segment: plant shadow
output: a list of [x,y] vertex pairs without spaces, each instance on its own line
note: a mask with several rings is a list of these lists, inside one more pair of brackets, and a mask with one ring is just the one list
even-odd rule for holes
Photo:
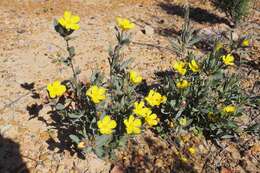
[[[70,137],[69,139],[69,135],[74,133],[75,129],[73,129],[69,122],[56,112],[54,111],[50,111],[46,113],[50,115],[50,121],[44,117],[43,117],[39,115],[40,111],[43,109],[45,102],[44,104],[34,103],[30,105],[27,105],[26,110],[28,112],[29,116],[29,120],[37,118],[37,120],[41,121],[42,122],[47,126],[50,131],[55,130],[53,131],[57,131],[57,137],[53,138],[50,134],[50,138],[45,142],[48,144],[48,149],[52,151],[58,149],[57,153],[61,153],[65,151],[69,151],[70,154],[73,155],[76,153],[78,154],[78,157],[84,159],[83,153],[82,155],[74,146],[73,148],[73,142],[72,144]],[[35,88],[35,87],[34,83],[27,83],[27,82],[20,85],[23,89],[28,90],[30,95],[33,99],[37,99],[40,98],[40,95]],[[62,96],[59,101],[64,103],[65,100]]]
[[[153,172],[156,173],[166,172],[177,173],[197,173],[192,163],[187,163],[180,160],[179,156],[175,154],[174,150],[172,149],[173,145],[161,140],[159,136],[152,136],[148,134],[138,138],[138,140],[129,140],[127,146],[124,150],[123,154],[119,156],[119,160],[116,163],[116,165],[119,165],[125,173]],[[125,161],[124,159],[126,156],[129,160]]]
[[20,148],[19,144],[8,138],[4,138],[1,134],[0,136],[0,172],[3,173],[29,173],[29,171],[27,167],[25,162],[24,162],[20,153]]
[[26,110],[28,111],[29,115],[30,115],[29,120],[33,119],[40,116],[39,115],[39,114],[42,109],[43,109],[43,105],[41,104],[35,103],[31,105],[27,105]]
[[[190,7],[190,19],[193,21],[200,23],[200,24],[205,23],[215,24],[220,23],[224,23],[228,25],[230,25],[229,21],[225,18],[218,16],[204,9],[197,7]],[[160,7],[168,13],[168,14],[175,15],[183,17],[184,15],[184,11],[185,11],[184,7],[170,3],[171,2],[162,2],[157,5]]]
[[[42,104],[34,103],[30,105],[27,105],[26,110],[28,112],[29,116],[29,120],[36,118],[40,119],[41,121],[41,118],[39,116],[40,111],[43,109],[43,105]],[[34,99],[38,99],[40,98],[40,94],[36,91],[35,87],[35,83],[34,82],[30,83],[28,83],[26,82],[19,85],[25,90],[27,90],[29,95]],[[44,123],[46,123],[45,120]]]
[[70,152],[71,155],[77,153],[80,158],[84,159],[84,156],[78,151],[74,148],[70,138],[69,139],[69,135],[74,133],[75,131],[75,129],[74,128],[70,126],[69,122],[68,122],[64,119],[55,111],[49,111],[48,113],[50,116],[52,120],[52,122],[47,125],[53,129],[53,130],[57,131],[57,137],[58,141],[52,138],[50,138],[46,141],[49,146],[48,145],[48,149],[53,151],[54,150],[57,148],[58,148],[58,153],[64,152],[65,150]]

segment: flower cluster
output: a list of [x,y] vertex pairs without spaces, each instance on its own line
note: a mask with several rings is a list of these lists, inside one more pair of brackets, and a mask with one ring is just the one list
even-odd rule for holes
[[[131,138],[149,128],[153,131],[165,137],[165,133],[171,134],[175,134],[183,130],[196,131],[196,133],[205,133],[207,135],[220,137],[225,135],[230,136],[236,132],[236,126],[234,121],[234,117],[240,114],[241,99],[238,85],[235,78],[226,73],[227,67],[236,65],[233,50],[225,51],[222,43],[216,43],[213,51],[204,58],[199,58],[194,54],[189,52],[189,54],[183,53],[182,60],[175,61],[170,69],[171,73],[167,73],[160,79],[148,86],[141,74],[133,70],[129,70],[128,64],[130,59],[123,61],[121,57],[121,48],[130,44],[130,35],[129,31],[135,27],[134,23],[127,19],[119,17],[115,19],[117,24],[116,31],[117,44],[109,52],[108,60],[110,69],[110,75],[106,78],[99,71],[92,74],[91,79],[87,84],[81,81],[74,67],[72,59],[75,57],[75,48],[68,43],[72,39],[69,37],[72,32],[80,28],[79,23],[81,17],[73,15],[70,11],[65,11],[63,17],[57,20],[56,32],[59,32],[66,42],[68,56],[63,62],[72,69],[73,79],[64,82],[56,81],[47,85],[47,90],[52,103],[51,105],[54,111],[65,117],[64,122],[69,129],[74,129],[74,135],[70,135],[71,140],[76,143],[78,148],[84,151],[89,151],[89,148],[101,157],[105,154],[105,150],[111,151],[121,144],[125,137]],[[248,39],[240,40],[239,46],[248,47],[250,43]],[[186,150],[192,155],[196,154],[196,150],[192,145]],[[187,158],[180,155],[182,161],[187,163]],[[224,55],[223,52],[231,52]],[[85,141],[90,141],[89,144]]]
[[144,118],[145,122],[151,127],[157,125],[159,121],[159,119],[155,113],[152,113],[152,112],[151,108],[149,108],[145,106],[145,102],[143,101],[139,101],[141,102],[135,102],[134,104],[134,108],[133,112],[138,116],[142,118]]

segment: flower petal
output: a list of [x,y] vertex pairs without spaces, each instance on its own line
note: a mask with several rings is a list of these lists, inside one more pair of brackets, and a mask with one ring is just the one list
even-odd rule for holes
[[66,20],[70,20],[71,16],[72,15],[70,11],[65,11],[64,14],[64,19]]
[[74,23],[78,23],[80,21],[80,17],[75,15],[76,16],[72,16],[71,18],[71,22]]

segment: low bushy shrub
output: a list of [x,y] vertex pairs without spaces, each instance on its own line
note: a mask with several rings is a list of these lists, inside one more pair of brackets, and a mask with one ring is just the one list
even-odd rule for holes
[[[66,11],[63,17],[55,22],[55,29],[65,41],[68,54],[66,58],[59,59],[72,70],[72,78],[64,81],[55,81],[47,86],[52,111],[59,116],[62,128],[71,129],[70,139],[80,151],[87,152],[93,151],[100,157],[113,157],[115,149],[124,146],[129,139],[135,140],[136,135],[142,133],[148,129],[164,137],[168,137],[180,132],[188,130],[197,135],[203,134],[208,137],[214,140],[224,138],[235,138],[243,128],[239,128],[236,122],[238,117],[243,114],[243,106],[247,100],[240,88],[240,78],[228,69],[232,68],[234,72],[236,68],[233,49],[226,50],[221,44],[216,44],[215,49],[202,58],[189,51],[190,47],[200,40],[199,38],[193,39],[193,32],[188,24],[184,24],[182,35],[174,47],[181,56],[181,60],[177,60],[173,63],[172,68],[161,75],[156,85],[150,84],[157,87],[147,87],[144,83],[142,76],[137,72],[128,68],[133,59],[122,59],[121,54],[122,48],[129,45],[131,36],[129,31],[136,26],[127,19],[121,18],[117,18],[116,34],[117,44],[109,49],[109,54],[108,59],[110,70],[109,76],[105,78],[103,74],[98,70],[94,71],[89,81],[85,83],[79,79],[80,70],[74,66],[74,58],[76,54],[75,48],[70,45],[71,34],[80,28],[79,24],[80,18],[71,14],[71,12]],[[244,46],[248,46],[248,43],[243,41]],[[189,22],[187,14],[185,22]],[[195,152],[192,147],[189,152]],[[141,87],[143,92],[139,92]]]
[[239,23],[242,19],[248,15],[250,8],[250,6],[251,0],[214,0],[215,5],[221,10],[226,13],[227,16],[230,17],[230,18],[235,25]]

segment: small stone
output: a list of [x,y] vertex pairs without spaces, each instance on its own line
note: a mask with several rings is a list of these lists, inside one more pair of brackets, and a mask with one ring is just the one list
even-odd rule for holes
[[124,170],[121,166],[115,165],[111,171],[111,173],[124,173]]
[[59,165],[57,171],[57,173],[63,173],[65,168],[64,165]]
[[225,149],[230,152],[233,159],[237,159],[242,157],[241,156],[239,152],[236,147],[235,147],[232,145],[231,145]]
[[163,167],[163,161],[160,159],[156,159],[156,161],[155,165],[160,168]]
[[147,25],[144,27],[144,32],[143,33],[150,36],[154,34],[154,30],[151,26]]
[[209,28],[204,28],[200,30],[197,32],[197,36],[201,38],[205,38],[206,39],[207,38],[214,37],[215,33],[213,32],[211,28],[207,27]]

